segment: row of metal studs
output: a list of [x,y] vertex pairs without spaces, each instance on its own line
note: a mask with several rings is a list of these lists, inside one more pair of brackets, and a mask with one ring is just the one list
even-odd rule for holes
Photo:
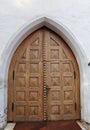
[[[47,101],[46,97],[47,99],[46,88],[46,61],[45,63],[46,57],[46,45],[44,40],[43,43],[43,71],[44,69],[43,74],[44,88],[43,94],[44,96],[43,95],[44,101],[44,121],[48,120],[47,119]],[[43,34],[44,34],[44,33],[43,32]],[[44,38],[44,37],[43,36],[43,38]]]

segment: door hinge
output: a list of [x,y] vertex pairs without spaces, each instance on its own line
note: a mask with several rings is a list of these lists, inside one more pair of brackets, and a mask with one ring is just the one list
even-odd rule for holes
[[75,108],[75,112],[77,108],[77,105],[75,101],[75,107],[74,105]]
[[14,81],[15,72],[13,69],[13,79]]
[[14,110],[14,103],[12,103],[12,113]]
[[76,72],[74,70],[74,79],[76,79]]

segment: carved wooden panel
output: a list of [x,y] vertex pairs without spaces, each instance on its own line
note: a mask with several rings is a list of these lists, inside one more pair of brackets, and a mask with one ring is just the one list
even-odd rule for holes
[[51,49],[50,56],[51,54],[50,58],[53,59],[59,59],[59,49]]
[[58,91],[55,90],[53,92],[52,90],[51,97],[52,95],[51,99],[54,101],[55,101],[58,100],[56,101],[60,100],[60,91],[56,90]]
[[19,117],[20,114],[21,116],[25,116],[25,107],[23,106],[17,106],[16,109],[16,113]]
[[39,50],[33,49],[35,50],[30,50],[30,58],[33,59],[38,59],[39,57]]
[[26,85],[26,81],[25,77],[18,77],[16,78],[17,82],[16,83],[17,87],[25,87]]
[[37,63],[30,63],[30,72],[33,73],[38,73],[39,68],[39,64]]
[[22,73],[26,71],[26,64],[19,63],[17,69],[18,72],[22,72]]
[[58,72],[60,68],[59,67],[59,63],[51,63],[51,67],[50,68],[51,72]]
[[32,91],[32,93],[30,90],[29,96],[29,100],[33,101],[37,101],[38,99],[38,95],[39,97],[38,92],[39,91],[36,92]]
[[25,101],[25,91],[16,91],[16,96],[17,94],[16,98],[16,101]]
[[29,83],[29,87],[38,87],[39,83],[39,81],[38,77],[30,77],[29,79],[30,85]]
[[69,104],[70,105],[64,105],[64,114],[71,115],[73,115],[73,105]]

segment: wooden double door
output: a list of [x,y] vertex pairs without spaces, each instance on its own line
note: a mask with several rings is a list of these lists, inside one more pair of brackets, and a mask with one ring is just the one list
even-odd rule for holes
[[8,92],[8,121],[34,121],[53,120],[61,120],[76,119],[80,118],[80,108],[79,87],[80,89],[79,82],[79,71],[77,63],[75,58],[71,50],[67,45],[63,39],[50,30],[44,27],[36,31],[26,38],[20,45],[15,52],[12,59],[9,70],[9,76],[8,85],[9,83]]

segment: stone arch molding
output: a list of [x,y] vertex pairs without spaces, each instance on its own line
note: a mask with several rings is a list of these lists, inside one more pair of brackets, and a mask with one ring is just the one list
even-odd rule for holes
[[29,35],[36,30],[43,26],[45,26],[52,30],[62,37],[66,42],[72,50],[75,56],[79,66],[80,74],[80,83],[81,107],[81,119],[86,121],[89,122],[90,122],[90,114],[89,110],[90,104],[89,102],[87,102],[88,95],[86,95],[87,91],[88,91],[89,83],[88,73],[87,58],[83,50],[78,41],[68,28],[57,20],[58,19],[47,17],[41,17],[32,21],[31,21],[25,25],[12,36],[14,37],[12,37],[7,45],[6,49],[4,49],[3,53],[1,57],[2,57],[2,63],[0,65],[0,91],[3,90],[4,90],[2,96],[3,97],[2,100],[4,103],[1,109],[1,113],[2,113],[0,118],[0,122],[2,122],[4,123],[1,123],[1,127],[6,124],[6,122],[7,114],[5,110],[7,109],[7,96],[8,80],[8,72],[10,63],[13,55],[16,49],[23,40]]

